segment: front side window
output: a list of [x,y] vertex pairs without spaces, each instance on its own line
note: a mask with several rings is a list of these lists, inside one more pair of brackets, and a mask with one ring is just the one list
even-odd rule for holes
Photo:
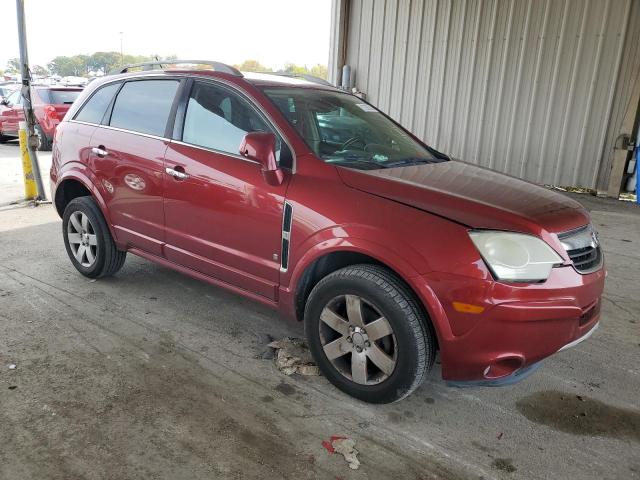
[[330,90],[310,89],[268,88],[263,91],[283,114],[317,156],[326,162],[358,169],[378,169],[446,161],[447,157],[428,149],[415,140],[404,130],[377,110],[357,97],[344,93]]
[[84,105],[75,118],[77,120],[95,124],[100,124],[107,109],[113,97],[120,86],[120,83],[112,83],[97,90]]
[[[207,83],[196,82],[193,87],[189,98],[185,115],[182,138],[183,142],[231,154],[238,155],[240,145],[245,135],[249,132],[273,132],[264,119],[247,101],[227,88]],[[282,143],[277,134],[276,158],[280,159]]]
[[179,83],[177,80],[143,80],[127,82],[122,88],[115,101],[109,124],[114,127],[157,136],[164,136],[171,109]]

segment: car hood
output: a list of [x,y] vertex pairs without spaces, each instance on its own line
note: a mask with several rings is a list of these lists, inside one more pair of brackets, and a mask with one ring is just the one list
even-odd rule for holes
[[437,163],[367,171],[338,167],[339,174],[345,184],[353,188],[402,203],[452,220],[473,228],[509,230],[541,235],[541,228],[549,233],[559,233],[583,226],[589,222],[589,215],[579,203],[561,194],[510,176],[488,169],[456,160]]

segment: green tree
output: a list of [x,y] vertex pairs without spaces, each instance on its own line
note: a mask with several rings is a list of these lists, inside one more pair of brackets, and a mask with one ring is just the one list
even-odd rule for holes
[[273,69],[266,67],[256,60],[246,60],[239,65],[233,65],[239,70],[249,72],[271,72]]
[[48,71],[45,67],[38,65],[34,65],[31,69],[31,73],[34,75],[40,76],[42,77],[47,76],[49,72]]
[[317,64],[310,69],[310,74],[312,75],[326,80],[328,76],[328,69],[326,65],[321,64]]
[[117,66],[121,64],[121,58],[120,53],[116,52],[96,52],[89,57],[88,61],[88,65],[90,69],[96,72],[99,72],[103,74],[107,74]]
[[62,56],[55,57],[48,65],[48,68],[51,73],[63,76],[80,76],[88,74],[89,66],[88,62],[90,57],[86,55],[76,55],[72,57]]
[[125,54],[123,58],[124,61],[122,63],[125,65],[147,62],[147,61],[151,61],[151,56]]
[[302,66],[296,65],[292,63],[285,63],[284,69],[283,72],[289,74],[296,75],[300,75],[309,74],[309,72],[306,66]]
[[18,58],[12,58],[7,61],[7,63],[6,68],[7,72],[16,73],[20,72],[20,59]]

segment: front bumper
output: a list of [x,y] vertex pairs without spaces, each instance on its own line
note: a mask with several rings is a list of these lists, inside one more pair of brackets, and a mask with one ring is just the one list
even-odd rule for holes
[[[555,268],[547,281],[540,284],[506,284],[487,279],[470,278],[449,274],[432,273],[423,277],[425,290],[419,292],[428,307],[438,335],[443,378],[451,385],[508,385],[521,380],[535,371],[542,360],[587,338],[593,333],[600,317],[600,301],[606,274],[605,268],[587,275],[580,275],[571,267]],[[483,307],[481,312],[472,313],[456,311],[454,301]]]
[[[538,370],[542,365],[543,361],[539,361],[528,366],[516,370],[512,373],[502,377],[494,379],[489,379],[462,381],[448,381],[446,385],[453,387],[461,388],[482,386],[487,387],[495,387],[510,386],[523,380]],[[560,352],[573,347],[589,338],[598,328],[599,323],[596,323],[588,332],[581,337],[567,344],[557,351]]]

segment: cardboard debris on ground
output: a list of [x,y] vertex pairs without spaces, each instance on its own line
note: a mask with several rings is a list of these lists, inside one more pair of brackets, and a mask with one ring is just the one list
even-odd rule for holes
[[286,375],[291,375],[295,373],[303,375],[319,375],[320,373],[318,368],[313,361],[311,354],[304,340],[290,337],[284,337],[283,339],[271,342],[268,346],[276,350],[275,363],[277,368]]
[[332,436],[330,440],[321,442],[323,446],[330,454],[336,453],[341,454],[347,462],[350,468],[355,470],[359,468],[360,464],[359,460],[357,459],[358,451],[355,447],[355,441],[349,438],[338,436]]

